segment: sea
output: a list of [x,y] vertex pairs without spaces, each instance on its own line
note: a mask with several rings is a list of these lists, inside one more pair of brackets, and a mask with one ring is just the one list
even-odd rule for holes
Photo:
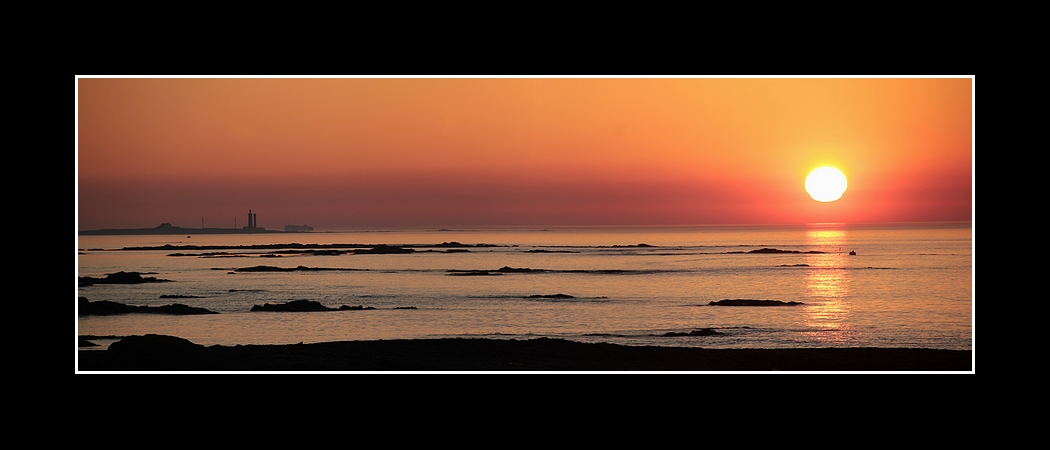
[[[75,302],[104,300],[138,306],[189,305],[218,313],[203,315],[126,314],[107,316],[77,316],[75,332],[103,349],[122,336],[150,334],[174,335],[202,345],[288,344],[336,341],[449,338],[530,339],[543,337],[638,346],[737,348],[891,347],[972,350],[974,345],[974,243],[972,222],[943,223],[811,224],[792,226],[582,227],[481,228],[349,230],[298,233],[77,236]],[[311,312],[252,311],[253,306],[285,303],[305,299],[331,308],[354,307],[346,310]],[[124,271],[168,282],[82,285],[79,277],[102,277]],[[754,306],[726,306],[722,300],[769,300]],[[379,252],[375,249],[402,249],[397,253]]]

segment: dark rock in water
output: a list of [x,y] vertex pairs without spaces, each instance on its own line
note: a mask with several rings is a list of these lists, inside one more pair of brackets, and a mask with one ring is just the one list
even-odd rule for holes
[[201,307],[193,307],[183,304],[175,303],[173,304],[155,307],[147,307],[148,309],[144,311],[138,311],[145,313],[150,313],[176,315],[186,315],[209,314],[219,314]]
[[450,242],[445,242],[438,244],[431,245],[432,247],[445,248],[455,248],[478,247],[498,247],[498,245],[492,244],[483,244],[485,243],[477,244],[465,244],[455,241]]
[[339,311],[356,310],[374,310],[377,308],[373,307],[364,307],[363,305],[353,306],[352,306],[343,305],[338,308]]
[[305,271],[354,271],[371,270],[369,269],[335,268],[317,267],[312,268],[306,266],[300,265],[294,268],[285,268],[273,266],[257,266],[233,269],[237,272],[282,272]]
[[559,294],[539,295],[531,295],[524,298],[535,298],[556,299],[572,299],[576,297],[566,294],[557,293]]
[[779,267],[809,267],[809,265],[807,264],[795,264],[791,265],[787,264],[783,264],[778,266]]
[[370,249],[356,250],[353,251],[354,254],[403,254],[416,252],[415,250],[410,248],[406,248],[387,245],[378,245]]
[[747,252],[752,254],[773,253],[791,253],[796,254],[800,253],[813,254],[821,254],[826,253],[821,251],[809,251],[803,252],[795,250],[782,250],[771,248],[761,248],[763,249],[754,250]]
[[697,336],[704,336],[719,335],[722,334],[713,329],[708,328],[699,329],[693,330],[687,333],[681,332],[669,332],[664,334],[663,336],[670,337]]
[[544,269],[514,268],[508,266],[504,266],[499,269],[495,270],[448,270],[447,276],[484,276],[501,275],[507,273],[529,273],[544,272]]
[[312,250],[303,253],[310,254],[317,256],[338,256],[343,255],[350,252],[341,250]]
[[801,305],[804,303],[792,301],[786,302],[775,300],[736,299],[726,299],[719,301],[713,301],[709,302],[708,306],[790,306]]
[[275,304],[253,305],[250,311],[281,312],[313,312],[336,311],[363,310],[375,310],[375,307],[366,307],[362,305],[354,306],[343,305],[338,308],[333,308],[325,306],[318,302],[307,300],[294,300],[283,304]]
[[120,272],[109,274],[104,278],[91,277],[89,276],[79,277],[79,286],[89,286],[97,284],[135,284],[165,282],[171,282],[171,280],[158,279],[155,277],[142,277],[140,272]]
[[396,310],[410,310],[408,309],[414,310],[418,308],[414,306],[399,306],[394,308]]
[[176,303],[169,305],[152,307],[148,306],[135,306],[109,301],[101,301],[91,302],[85,297],[78,298],[79,304],[78,314],[83,316],[96,315],[113,315],[135,313],[143,313],[177,315],[219,314],[204,308],[194,307]]
[[106,301],[102,301],[90,302],[86,297],[79,297],[78,302],[78,315],[84,316],[93,315],[108,315],[125,314],[138,311],[142,307],[132,306],[116,302]]
[[504,273],[521,273],[534,272],[539,270],[535,270],[528,268],[512,268],[508,266],[505,266],[497,270],[497,272]]
[[238,268],[234,271],[241,272],[288,272],[298,270],[294,268],[284,268],[272,266],[254,266],[252,267]]
[[854,256],[858,254],[856,252],[851,250],[849,253],[849,255]]
[[204,297],[192,295],[172,294],[165,294],[158,297],[161,299],[169,299],[192,298],[206,298]]
[[449,270],[447,274],[449,276],[496,276],[503,275],[502,273],[490,271],[480,270],[469,270],[465,271],[457,270]]
[[253,305],[250,310],[253,312],[259,311],[270,312],[307,312],[330,311],[336,311],[336,308],[327,307],[315,301],[305,300],[295,300],[280,304],[271,304],[267,303],[263,305]]
[[468,247],[468,245],[455,241],[451,241],[453,242],[444,242],[441,244],[435,244],[434,247],[450,247],[454,248],[461,247]]

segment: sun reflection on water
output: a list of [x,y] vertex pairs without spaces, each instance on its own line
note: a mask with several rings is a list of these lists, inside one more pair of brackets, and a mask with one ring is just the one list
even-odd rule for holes
[[812,230],[807,232],[807,246],[826,253],[807,254],[806,262],[809,266],[805,280],[807,301],[804,312],[804,325],[808,331],[803,333],[812,339],[822,342],[833,343],[844,343],[848,341],[851,329],[851,308],[847,298],[850,294],[848,264],[846,249],[848,243],[846,230]]

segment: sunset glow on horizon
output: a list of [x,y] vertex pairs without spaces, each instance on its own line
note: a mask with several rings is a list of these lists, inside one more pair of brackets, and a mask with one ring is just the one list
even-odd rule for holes
[[[973,78],[91,78],[77,78],[77,217],[79,229],[150,228],[164,222],[183,227],[240,227],[249,208],[258,214],[259,226],[278,230],[289,224],[309,224],[318,230],[374,227],[527,226],[856,223],[863,222],[967,221],[973,219]],[[837,201],[814,201],[801,185],[813,168],[831,166],[848,174],[848,191]]]

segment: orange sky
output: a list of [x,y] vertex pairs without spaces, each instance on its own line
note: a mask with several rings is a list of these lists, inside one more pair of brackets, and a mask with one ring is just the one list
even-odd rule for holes
[[[248,208],[259,215],[259,226],[281,230],[285,224],[308,224],[320,229],[393,226],[721,224],[973,220],[973,78],[797,78],[779,79],[637,78],[333,79],[77,78],[77,212],[80,229],[150,227],[166,222],[185,227],[243,225]],[[821,165],[834,165],[847,175],[850,186],[840,201],[823,204],[810,199],[802,186],[807,172]]]

